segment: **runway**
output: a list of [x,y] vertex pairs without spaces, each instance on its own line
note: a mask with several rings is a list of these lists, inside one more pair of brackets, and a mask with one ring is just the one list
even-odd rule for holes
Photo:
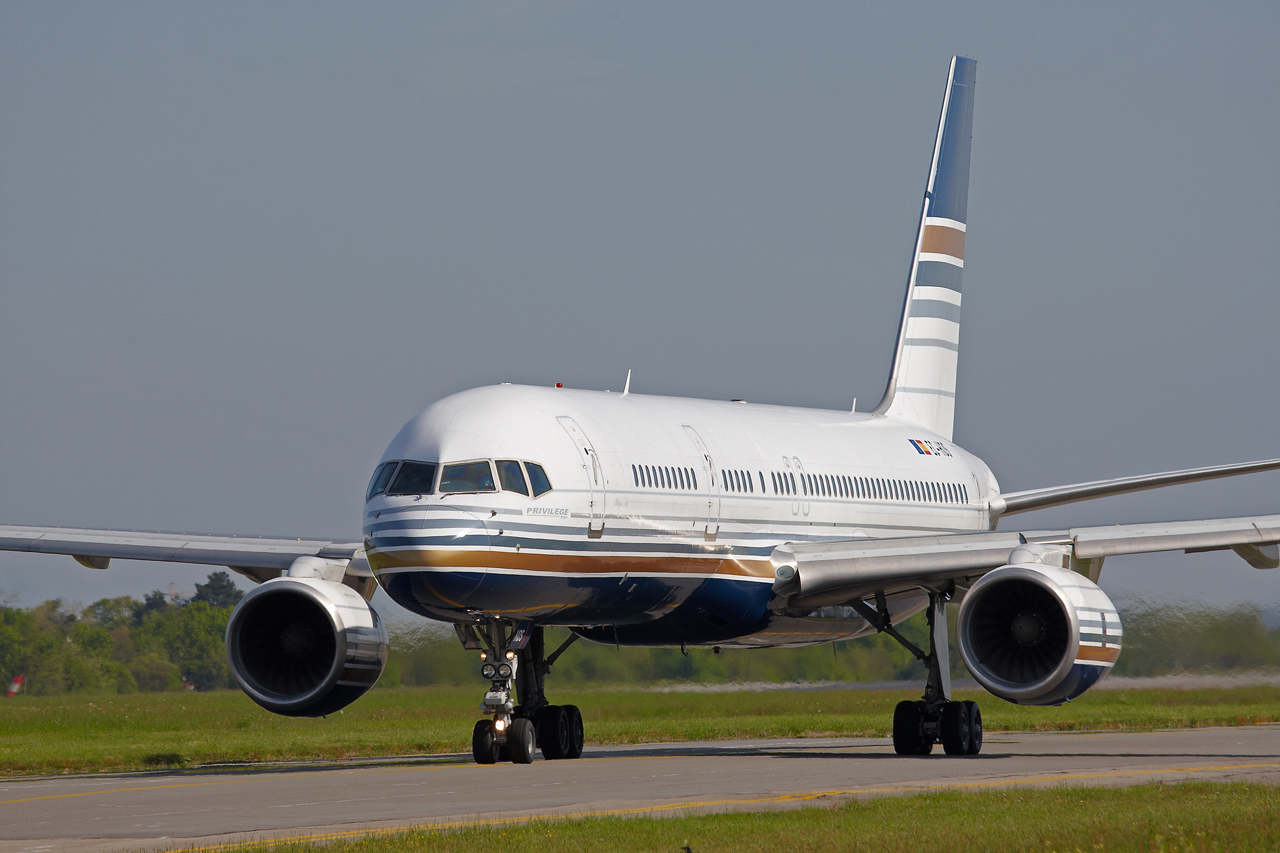
[[790,808],[835,799],[903,794],[933,789],[977,790],[1020,785],[1131,785],[1153,780],[1205,779],[1280,782],[1280,725],[1138,733],[989,734],[981,756],[962,758],[895,756],[887,739],[790,739],[590,748],[581,760],[478,766],[462,755],[399,758],[346,763],[241,766],[170,772],[7,780],[0,783],[0,853],[77,853],[182,847],[211,848],[227,843],[271,839],[330,839],[417,825],[459,826],[540,816],[627,815]]

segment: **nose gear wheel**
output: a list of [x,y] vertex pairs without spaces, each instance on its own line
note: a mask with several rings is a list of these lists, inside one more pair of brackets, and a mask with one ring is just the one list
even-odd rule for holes
[[484,645],[485,676],[490,678],[490,686],[480,706],[481,712],[492,717],[477,722],[473,730],[472,755],[477,764],[490,764],[508,760],[518,764],[532,763],[535,751],[540,750],[546,760],[575,759],[582,755],[584,742],[584,729],[580,710],[574,705],[550,705],[545,696],[544,683],[553,663],[578,637],[573,635],[549,656],[544,656],[544,629],[527,623],[505,623],[495,620],[486,625],[458,626],[458,635],[466,648],[477,649]]

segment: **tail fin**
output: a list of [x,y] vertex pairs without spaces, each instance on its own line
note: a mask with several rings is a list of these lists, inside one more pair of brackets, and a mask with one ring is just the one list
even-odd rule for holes
[[962,277],[965,238],[976,61],[958,56],[952,59],[912,260],[893,368],[884,397],[873,412],[919,425],[948,439],[952,437],[954,412]]

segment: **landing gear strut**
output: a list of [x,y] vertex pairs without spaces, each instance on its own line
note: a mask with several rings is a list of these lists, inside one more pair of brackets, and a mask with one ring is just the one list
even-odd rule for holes
[[880,631],[888,634],[927,666],[928,672],[924,696],[921,700],[900,702],[896,707],[893,720],[893,746],[898,755],[928,755],[939,741],[948,755],[975,755],[980,752],[983,740],[981,713],[975,701],[951,701],[950,668],[947,640],[946,603],[951,597],[949,593],[931,593],[927,618],[930,631],[929,650],[927,654],[900,635],[892,624],[883,593],[876,593],[876,609],[859,600],[853,603],[853,607]]
[[478,710],[491,718],[478,721],[473,729],[472,754],[478,764],[492,764],[506,759],[519,764],[529,764],[539,748],[546,760],[577,759],[583,752],[584,734],[581,713],[575,705],[549,705],[544,692],[545,678],[554,662],[578,638],[574,634],[549,656],[544,656],[544,629],[527,623],[505,624],[495,620],[486,625],[456,625],[456,631],[465,648],[480,649],[483,644],[481,675],[492,682]]

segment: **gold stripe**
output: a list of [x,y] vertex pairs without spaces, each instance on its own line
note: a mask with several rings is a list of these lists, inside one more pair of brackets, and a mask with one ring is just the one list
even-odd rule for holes
[[557,572],[583,575],[609,573],[658,574],[714,574],[734,576],[768,578],[773,576],[773,565],[767,560],[717,556],[701,557],[621,555],[614,554],[566,555],[496,550],[432,549],[389,553],[377,551],[367,554],[370,567],[375,571],[391,568],[474,569],[505,569],[532,572]]
[[1118,658],[1120,654],[1120,649],[1095,646],[1087,646],[1083,645],[1079,647],[1076,660],[1079,661],[1092,661],[1114,663]]
[[921,253],[948,255],[963,260],[964,256],[965,232],[950,227],[937,225],[926,225],[924,231],[921,247]]

